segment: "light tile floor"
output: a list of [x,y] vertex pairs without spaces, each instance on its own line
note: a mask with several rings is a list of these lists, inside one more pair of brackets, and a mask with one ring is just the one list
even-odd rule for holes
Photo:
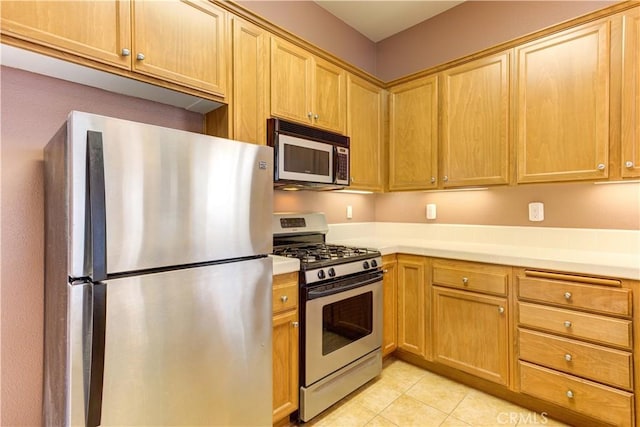
[[410,427],[450,427],[475,426],[479,427],[522,426],[540,425],[556,427],[565,425],[524,408],[489,395],[394,358],[385,360],[381,376],[365,385],[316,417],[303,425],[317,427],[347,427],[351,426]]

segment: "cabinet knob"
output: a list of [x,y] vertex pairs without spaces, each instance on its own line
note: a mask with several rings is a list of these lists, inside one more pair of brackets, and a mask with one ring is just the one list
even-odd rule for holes
[[468,285],[469,279],[467,277],[463,277],[462,279],[462,283],[465,285]]
[[505,308],[503,306],[499,306],[498,311],[501,315],[502,314],[505,312]]
[[121,56],[129,56],[130,54],[130,50],[126,48],[123,48],[121,51]]
[[605,164],[601,163],[597,165],[597,169],[601,171],[605,170],[606,167]]
[[145,59],[145,55],[143,53],[139,53],[136,55],[136,59],[141,61]]
[[567,301],[571,299],[572,295],[571,292],[565,292],[564,295],[564,297]]
[[313,115],[313,114],[312,112],[308,112],[307,115],[309,119],[311,119]]
[[388,269],[384,269],[382,272],[385,274],[389,272],[389,270]]
[[299,326],[299,322],[295,321],[297,322],[292,322],[292,326],[296,328]]
[[633,168],[634,166],[634,162],[630,161],[626,161],[625,163],[625,167],[628,168]]
[[286,295],[282,295],[284,296],[280,296],[282,297],[280,298],[283,303],[286,303],[288,300],[288,296]]
[[350,182],[353,183],[355,181],[353,176],[350,177]]
[[444,176],[443,179],[444,182],[448,182],[448,176]]
[[572,358],[571,354],[566,353],[564,357],[567,362],[573,361],[572,360]]
[[435,177],[431,177],[431,183],[436,183],[436,178]]
[[566,395],[569,399],[573,399],[574,398],[574,394],[572,390],[568,390],[566,393]]
[[564,321],[564,325],[566,328],[570,328],[572,326],[572,322],[567,320],[568,321]]
[[314,118],[316,121],[319,119],[319,115],[317,114],[316,115],[315,113]]

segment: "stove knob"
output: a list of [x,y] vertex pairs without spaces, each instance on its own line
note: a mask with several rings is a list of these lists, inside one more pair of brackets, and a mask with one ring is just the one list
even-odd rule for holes
[[328,273],[328,274],[330,277],[334,277],[336,273],[335,272],[334,268],[329,268]]
[[374,268],[378,266],[377,262],[376,260],[372,260],[371,263],[371,267]]
[[370,266],[368,261],[364,261],[363,266],[364,269],[369,269]]
[[324,270],[319,270],[317,274],[317,276],[319,279],[323,279],[325,278],[325,274]]

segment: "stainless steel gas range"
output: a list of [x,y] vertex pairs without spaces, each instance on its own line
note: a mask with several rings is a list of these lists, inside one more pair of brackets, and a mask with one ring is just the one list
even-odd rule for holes
[[377,250],[328,244],[324,241],[329,228],[323,213],[282,213],[273,216],[274,255],[299,258],[300,262],[300,299],[299,303],[301,327],[300,348],[300,400],[299,419],[306,422],[362,385],[380,374],[382,365],[381,347],[382,339],[382,285],[381,254]]

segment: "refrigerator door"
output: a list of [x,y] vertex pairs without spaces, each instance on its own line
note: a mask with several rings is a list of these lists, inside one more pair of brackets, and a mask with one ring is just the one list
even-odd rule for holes
[[[69,226],[71,237],[69,260],[69,272],[72,277],[94,277],[91,267],[90,230],[106,230],[106,270],[108,274],[268,254],[272,249],[271,217],[272,209],[273,155],[272,148],[134,122],[72,111],[67,126],[69,145],[67,150],[70,200]],[[88,188],[92,170],[87,175],[87,156],[88,133],[98,139],[100,155],[92,173],[104,183],[103,207],[106,226],[90,223],[88,192],[102,196],[99,190]]]
[[[100,426],[259,426],[272,425],[271,287],[272,262],[268,257],[251,260],[110,280],[106,282],[106,316],[104,342],[104,368],[102,402],[91,402],[89,408],[99,405],[101,411]],[[72,403],[78,410],[71,413],[83,414],[82,393],[70,393],[77,397]]]

